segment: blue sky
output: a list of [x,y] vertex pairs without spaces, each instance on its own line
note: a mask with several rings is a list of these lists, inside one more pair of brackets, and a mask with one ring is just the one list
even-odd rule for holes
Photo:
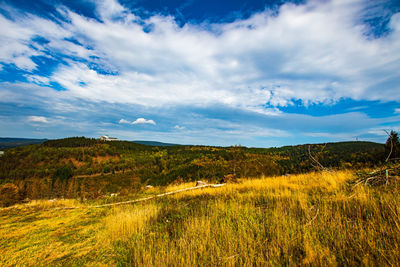
[[355,140],[386,141],[384,129],[400,131],[400,2],[387,0],[367,1],[354,0],[288,1],[224,1],[196,0],[184,1],[68,0],[4,1],[0,2],[0,137],[60,138],[70,136],[82,136],[95,137],[106,134],[127,140],[153,140],[184,144],[231,145],[239,144],[247,146],[266,147],[294,144]]

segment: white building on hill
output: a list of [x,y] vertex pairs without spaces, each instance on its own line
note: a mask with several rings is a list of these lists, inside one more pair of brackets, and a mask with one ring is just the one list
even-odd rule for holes
[[107,135],[102,135],[104,136],[100,136],[99,139],[99,140],[106,141],[117,141],[118,139],[114,137],[111,137]]

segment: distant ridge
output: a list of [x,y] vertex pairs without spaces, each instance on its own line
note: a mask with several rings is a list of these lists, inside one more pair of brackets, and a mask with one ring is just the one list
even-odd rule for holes
[[[0,150],[28,145],[37,144],[41,144],[49,140],[50,139],[43,139],[23,138],[18,138],[0,137]],[[155,141],[154,141],[135,140],[134,143],[150,146],[180,146],[180,144],[167,143]]]
[[6,137],[8,138],[0,138],[0,151],[1,149],[5,149],[12,148],[22,146],[34,144],[41,144],[48,140],[49,139],[40,139],[20,138],[10,138]]
[[179,144],[166,143],[155,141],[150,141],[134,140],[136,141],[132,141],[132,142],[145,145],[152,146],[182,146]]
[[[384,146],[380,143],[371,142],[367,141],[343,141],[341,142],[315,143],[316,144],[305,144],[291,145],[279,147],[260,148],[254,147],[249,147],[249,149],[255,150],[260,149],[264,149],[270,151],[279,152],[295,150],[301,150],[308,149],[308,146],[325,146],[336,152],[344,150],[353,150],[357,151],[362,150],[368,150],[374,148]],[[28,145],[36,144],[40,144],[53,139],[44,139],[24,138],[20,138],[0,137],[0,150],[23,146]],[[171,146],[193,146],[191,145],[187,145],[171,143],[167,143],[156,141],[135,140],[133,141],[124,141],[127,142],[132,142],[138,144],[150,146],[170,147]],[[60,139],[54,139],[53,141],[61,140],[65,140],[65,138]]]

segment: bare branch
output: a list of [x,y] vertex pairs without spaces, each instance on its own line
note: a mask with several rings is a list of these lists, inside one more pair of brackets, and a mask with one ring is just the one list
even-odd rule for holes
[[222,184],[206,184],[204,185],[181,189],[164,193],[143,198],[132,200],[120,202],[106,204],[98,205],[86,206],[66,207],[62,207],[45,210],[45,211],[52,210],[59,210],[72,209],[97,208],[115,206],[120,205],[131,204],[133,203],[145,201],[162,197],[169,195],[175,194],[181,192],[198,189],[210,187],[213,188],[221,187],[227,185],[224,183]]
[[312,163],[313,166],[319,168],[317,169],[321,169],[327,171],[327,168],[326,168],[320,163],[319,162],[316,158],[312,156],[311,151],[311,145],[309,145],[308,148],[309,156],[314,162],[314,164],[315,162],[317,166],[316,166],[313,164]]
[[386,130],[384,130],[389,137],[389,139],[391,143],[391,147],[390,152],[385,161],[385,162],[389,162],[388,161],[392,153],[393,149],[393,142],[392,137],[388,131]]
[[365,184],[366,186],[368,182],[370,180],[378,179],[382,177],[376,176],[372,176],[374,177],[368,177],[370,178],[366,179]]

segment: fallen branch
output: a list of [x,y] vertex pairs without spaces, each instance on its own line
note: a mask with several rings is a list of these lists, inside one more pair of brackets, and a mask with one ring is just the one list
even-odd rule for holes
[[390,166],[383,166],[379,169],[368,173],[361,171],[356,173],[356,174],[359,178],[358,179],[354,181],[353,188],[362,183],[366,186],[369,185],[373,186],[386,185],[386,186],[394,184],[398,184],[400,181],[400,173],[399,169],[400,165]]
[[372,176],[374,177],[370,177],[366,179],[365,184],[366,186],[368,183],[368,181],[378,179],[382,177],[376,176]]
[[106,204],[89,206],[75,207],[62,207],[51,209],[49,210],[59,210],[72,209],[93,208],[109,207],[112,206],[123,205],[140,202],[153,199],[162,197],[182,192],[187,191],[204,188],[209,187],[215,188],[224,186],[227,184],[208,184],[204,185],[187,188],[181,189],[156,195],[148,197],[132,200],[120,202]]
[[355,181],[357,182],[353,185],[353,189],[358,185],[364,182],[361,178],[359,181]]

